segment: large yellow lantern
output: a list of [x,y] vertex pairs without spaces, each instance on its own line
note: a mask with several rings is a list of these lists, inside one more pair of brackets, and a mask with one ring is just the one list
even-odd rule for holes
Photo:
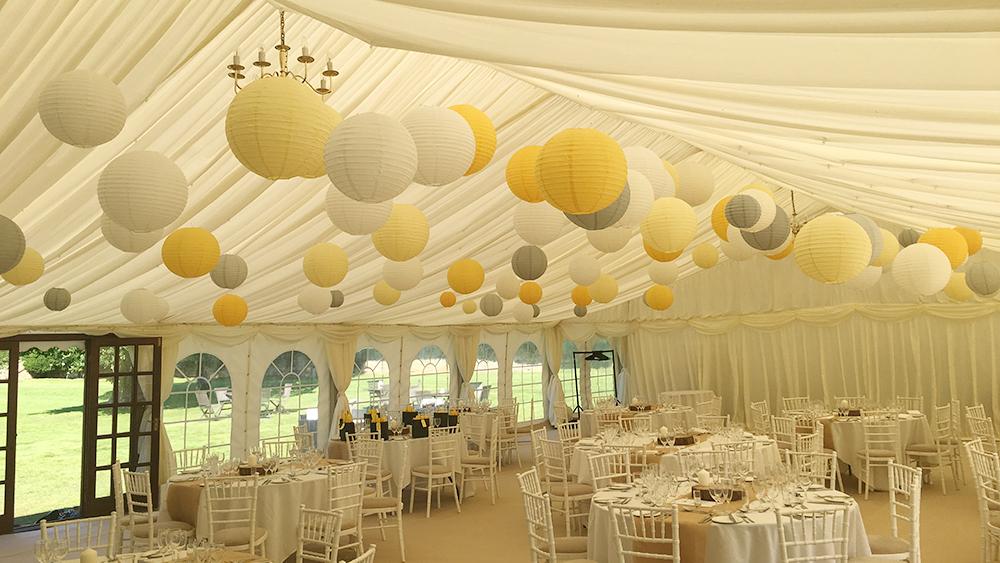
[[663,311],[669,308],[672,304],[674,299],[673,295],[673,291],[669,286],[655,284],[645,291],[644,296],[644,302],[652,309],[658,311]]
[[576,215],[593,213],[606,208],[615,202],[625,187],[627,176],[627,167],[624,153],[618,144],[609,136],[594,129],[567,129],[553,136],[543,147],[537,159],[535,171],[540,190],[546,201],[563,212]]
[[643,240],[655,249],[667,253],[680,252],[692,241],[697,227],[697,216],[689,204],[677,198],[660,198],[655,201],[650,211],[642,222],[640,228]]
[[386,282],[384,280],[380,280],[373,288],[373,296],[376,302],[384,306],[388,306],[392,305],[398,301],[401,295],[400,291],[393,288]]
[[796,236],[794,254],[797,265],[808,277],[827,284],[838,284],[846,282],[861,273],[870,262],[872,250],[872,243],[866,231],[856,222],[842,215],[825,214],[807,222]]
[[572,301],[575,305],[585,307],[593,301],[587,286],[578,285],[571,291],[571,297]]
[[305,276],[314,285],[325,288],[331,287],[341,282],[346,276],[348,269],[348,258],[346,252],[336,244],[326,242],[315,245],[308,249],[304,256],[302,265]]
[[601,274],[597,281],[593,284],[589,286],[589,292],[594,301],[601,303],[609,303],[618,295],[618,284],[615,278],[608,274]]
[[196,278],[210,273],[218,263],[221,253],[219,243],[212,233],[206,229],[194,227],[187,227],[178,229],[172,233],[164,240],[161,250],[161,255],[164,265],[173,273],[183,278]]
[[237,295],[233,294],[225,294],[216,300],[213,306],[212,312],[214,317],[218,323],[224,326],[231,327],[240,325],[246,318],[248,313],[248,306],[244,299]]
[[681,256],[683,249],[675,252],[663,252],[654,248],[647,242],[643,238],[643,245],[645,251],[649,257],[658,262],[670,262]]
[[958,268],[966,261],[969,255],[969,248],[965,236],[955,229],[945,228],[930,228],[917,241],[921,243],[927,243],[940,249],[948,258],[951,265],[952,269]]
[[472,163],[464,175],[470,175],[484,168],[491,161],[496,149],[497,139],[495,127],[487,115],[476,107],[469,105],[463,104],[448,107],[463,117],[472,130],[475,141],[475,155]]
[[959,226],[953,229],[963,236],[966,240],[968,248],[968,253],[970,256],[974,255],[982,248],[983,242],[982,235],[979,231],[966,227]]
[[510,157],[505,172],[508,188],[516,197],[527,202],[536,203],[544,201],[535,173],[537,158],[542,150],[541,146],[534,145],[521,148]]
[[469,294],[475,292],[483,285],[485,273],[483,268],[480,263],[473,259],[465,258],[456,261],[450,266],[447,272],[447,278],[449,286],[456,292],[460,294]]
[[27,285],[36,281],[41,277],[44,272],[44,261],[41,255],[35,249],[26,246],[22,255],[16,266],[2,274],[3,279],[12,285],[19,286]]
[[389,217],[384,224],[371,235],[373,244],[379,253],[390,260],[399,261],[406,261],[416,257],[424,250],[429,238],[429,227],[426,217],[417,207],[409,204],[394,204]]
[[532,281],[528,281],[521,284],[519,291],[519,297],[522,302],[531,305],[537,304],[542,299],[542,287],[537,283]]
[[729,224],[725,215],[725,208],[727,203],[731,200],[733,196],[726,196],[718,201],[713,208],[711,216],[711,223],[713,230],[721,240],[728,241],[728,236],[727,232]]

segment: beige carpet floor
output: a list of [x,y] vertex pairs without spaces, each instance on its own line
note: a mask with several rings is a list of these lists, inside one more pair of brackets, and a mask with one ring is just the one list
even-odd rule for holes
[[[477,496],[467,499],[459,515],[450,495],[442,495],[442,508],[433,507],[430,519],[424,517],[425,499],[418,496],[413,513],[404,516],[407,562],[414,563],[505,563],[530,561],[523,515],[516,474],[524,468],[504,467],[499,479],[501,496],[492,506],[487,492],[481,490]],[[935,483],[923,490],[921,538],[923,561],[927,563],[978,563],[980,555],[978,520],[973,489],[970,485],[943,497],[935,471]],[[886,533],[888,529],[888,498],[886,493],[873,493],[867,502],[857,494],[868,533]],[[0,562],[31,562],[33,542],[38,535],[34,533],[0,536]],[[399,548],[394,529],[387,531],[387,540],[382,542],[376,531],[366,533],[366,540],[377,545],[376,562],[394,563],[399,561]],[[847,479],[848,492],[855,494],[855,480]],[[521,452],[527,462],[529,453],[526,445]]]

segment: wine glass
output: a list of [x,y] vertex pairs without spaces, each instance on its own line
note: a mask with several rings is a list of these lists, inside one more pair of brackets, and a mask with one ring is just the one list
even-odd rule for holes
[[68,539],[64,538],[53,538],[49,540],[49,547],[48,549],[50,558],[49,561],[60,561],[69,553],[69,546]]
[[49,563],[51,560],[51,552],[48,540],[39,538],[35,543],[34,548],[34,555],[38,563]]

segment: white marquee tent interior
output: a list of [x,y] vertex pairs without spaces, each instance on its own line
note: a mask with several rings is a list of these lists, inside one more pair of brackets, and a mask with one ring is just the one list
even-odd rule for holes
[[[272,382],[264,374],[303,375],[274,363],[299,352],[319,385],[315,404],[297,405],[314,421],[317,444],[336,437],[344,412],[369,405],[362,358],[381,358],[389,413],[412,404],[429,372],[452,401],[468,396],[472,381],[491,384],[493,405],[519,397],[522,424],[558,423],[557,406],[573,407],[571,350],[614,349],[611,385],[584,384],[579,401],[587,409],[607,394],[653,402],[664,391],[706,389],[722,397],[722,411],[749,425],[751,402],[767,400],[777,412],[783,396],[808,396],[831,404],[836,396],[862,396],[884,404],[899,396],[922,396],[928,408],[955,400],[1000,413],[1000,294],[942,285],[920,295],[901,286],[889,260],[867,283],[824,283],[806,274],[807,251],[796,243],[784,259],[769,259],[776,251],[726,252],[713,225],[713,210],[755,183],[791,218],[793,233],[832,213],[861,214],[895,238],[961,226],[981,239],[978,251],[962,239],[967,256],[942,278],[978,267],[997,274],[984,285],[1000,284],[1000,74],[993,68],[1000,51],[1000,5],[988,0],[794,2],[543,0],[266,0],[38,2],[17,0],[0,3],[0,49],[8,55],[0,89],[0,215],[15,222],[44,263],[44,273],[29,284],[0,283],[0,337],[61,333],[161,338],[161,402],[187,377],[180,360],[212,356],[223,363],[231,381],[231,435],[221,447],[226,456],[243,457],[260,441]],[[415,205],[429,223],[429,240],[419,253],[419,278],[388,307],[372,296],[387,260],[366,235],[351,235],[331,222],[326,203],[331,177],[268,179],[246,168],[227,141],[227,112],[236,95],[226,67],[238,52],[252,84],[258,47],[275,63],[279,10],[283,10],[292,59],[307,45],[320,69],[328,56],[339,73],[321,101],[347,119],[370,111],[400,120],[415,108],[468,104],[484,112],[496,130],[496,151],[482,169],[441,186],[409,185],[392,203]],[[596,129],[622,147],[644,147],[678,169],[677,197],[685,190],[685,170],[707,171],[712,195],[690,206],[697,221],[681,248],[666,310],[654,310],[645,297],[654,260],[644,249],[645,222],[625,225],[627,241],[614,253],[595,249],[584,230],[559,216],[558,233],[541,246],[546,259],[537,314],[526,322],[518,295],[505,295],[501,312],[488,316],[486,301],[511,274],[511,255],[526,243],[514,225],[515,209],[528,205],[506,187],[511,156],[571,128]],[[144,250],[126,253],[106,241],[97,184],[109,162],[135,151],[157,151],[179,167],[187,183],[187,203]],[[72,146],[55,137],[39,115],[39,96],[54,79],[81,68],[116,83],[125,101],[125,124],[114,137],[91,149]],[[223,253],[239,255],[250,273],[237,289],[223,289],[209,275],[181,278],[165,266],[164,238],[183,226],[209,230]],[[338,284],[344,304],[313,314],[301,307],[300,293],[313,286],[303,273],[303,256],[324,241],[342,247],[350,266]],[[591,256],[618,285],[612,299],[575,311],[570,263]],[[452,264],[463,257],[481,263],[485,280],[450,307],[441,306]],[[136,323],[124,317],[123,295],[142,287],[166,302],[170,311]],[[242,297],[249,311],[239,326],[219,326],[212,305],[227,292]],[[198,445],[168,428],[160,440],[160,480],[176,472],[171,450]],[[717,265],[697,266],[691,251],[708,244],[719,250]],[[66,288],[72,304],[56,311],[45,301],[50,288]],[[530,384],[520,375],[529,363],[539,369]],[[851,241],[832,237],[827,246],[846,249]],[[890,245],[877,230],[868,244]]]

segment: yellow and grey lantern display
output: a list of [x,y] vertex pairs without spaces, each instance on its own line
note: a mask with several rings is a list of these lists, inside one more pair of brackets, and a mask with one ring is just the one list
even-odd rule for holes
[[196,278],[210,273],[218,263],[221,253],[219,243],[212,233],[206,229],[195,227],[185,227],[175,231],[166,238],[161,249],[161,255],[164,265],[173,273],[184,278]]
[[964,264],[969,255],[968,243],[963,235],[954,229],[946,228],[930,228],[918,240],[918,242],[932,245],[940,249],[948,258],[953,270]]
[[608,206],[596,212],[584,214],[574,214],[566,213],[565,215],[571,222],[580,227],[587,230],[592,231],[604,229],[612,226],[618,223],[625,214],[628,209],[630,201],[630,190],[627,183],[615,201]]
[[465,104],[449,106],[449,109],[458,113],[467,123],[472,131],[475,143],[474,159],[464,175],[470,175],[486,167],[492,159],[496,149],[497,137],[495,128],[491,120],[484,112],[473,106]]
[[450,288],[456,292],[464,295],[472,293],[478,290],[483,284],[485,277],[485,272],[481,264],[476,260],[469,258],[464,258],[456,261],[450,266],[447,272],[447,280]]
[[681,252],[693,239],[697,226],[697,217],[693,209],[688,203],[677,198],[660,198],[655,201],[649,213],[642,222],[640,228],[643,240],[656,250],[666,253]]
[[16,266],[21,260],[25,252],[26,246],[26,240],[22,230],[14,221],[4,216],[0,215],[0,274],[7,272]]
[[471,128],[464,118],[455,111],[444,108],[422,106],[412,109],[402,118],[401,123],[407,128],[417,148],[418,160],[414,182],[428,186],[439,186],[451,183],[464,175],[472,166],[476,150],[476,142]]
[[505,176],[508,188],[514,195],[525,202],[536,203],[545,201],[535,174],[536,162],[543,147],[536,145],[530,145],[517,150],[509,159],[505,170]]
[[44,272],[44,261],[41,255],[37,251],[30,247],[26,247],[18,263],[12,268],[2,274],[3,279],[9,283],[16,286],[22,286],[30,284],[38,280]]

